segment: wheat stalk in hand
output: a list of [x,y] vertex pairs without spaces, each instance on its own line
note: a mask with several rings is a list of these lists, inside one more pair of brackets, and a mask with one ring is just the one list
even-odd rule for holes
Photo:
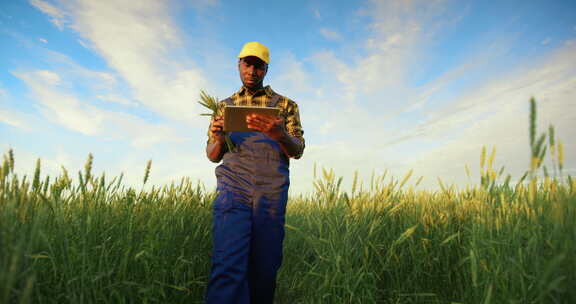
[[[200,95],[200,100],[198,103],[207,108],[213,111],[211,112],[213,113],[207,113],[199,114],[202,116],[209,116],[212,118],[215,116],[218,110],[218,102],[217,98],[215,98],[209,95],[203,90],[201,90]],[[230,139],[227,133],[224,133],[225,140],[227,147],[229,151],[234,152],[236,151],[234,145]]]

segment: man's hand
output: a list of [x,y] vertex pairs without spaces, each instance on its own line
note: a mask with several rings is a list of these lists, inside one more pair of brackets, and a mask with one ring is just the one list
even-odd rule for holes
[[224,145],[225,139],[223,130],[224,122],[224,118],[221,116],[215,116],[214,120],[210,129],[212,133],[212,137],[215,141],[208,143],[206,147],[206,154],[209,159],[213,162],[217,163],[221,160],[224,152]]
[[210,129],[212,133],[212,137],[219,143],[223,143],[225,139],[224,138],[223,125],[224,127],[224,118],[221,116],[215,116],[213,123]]
[[284,119],[272,116],[255,114],[251,114],[246,116],[246,120],[249,129],[261,132],[268,136],[279,143],[281,148],[287,157],[295,157],[301,153],[302,143],[296,138],[290,136],[286,130]]
[[278,141],[288,135],[285,128],[284,119],[277,117],[267,115],[255,114],[251,114],[246,116],[247,127],[252,130],[261,132],[265,134],[274,140]]

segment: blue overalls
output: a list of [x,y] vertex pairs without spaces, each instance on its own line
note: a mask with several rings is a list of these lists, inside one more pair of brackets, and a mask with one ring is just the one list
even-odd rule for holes
[[[217,185],[218,195],[213,205],[213,243],[212,268],[206,294],[206,304],[226,304],[273,303],[277,272],[282,262],[282,245],[284,237],[285,214],[289,184],[289,161],[277,142],[261,132],[230,132],[231,139],[238,151],[224,153],[223,163],[216,168]],[[268,106],[275,107],[278,100],[275,95],[269,102]],[[227,98],[226,103],[233,106],[232,100]]]

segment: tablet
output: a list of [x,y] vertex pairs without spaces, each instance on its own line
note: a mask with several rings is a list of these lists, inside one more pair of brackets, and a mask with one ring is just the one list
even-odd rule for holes
[[260,114],[272,116],[278,116],[281,108],[271,107],[265,107],[243,106],[229,106],[227,105],[224,109],[224,132],[244,132],[255,131],[247,128],[246,117],[247,115],[255,113],[256,114]]

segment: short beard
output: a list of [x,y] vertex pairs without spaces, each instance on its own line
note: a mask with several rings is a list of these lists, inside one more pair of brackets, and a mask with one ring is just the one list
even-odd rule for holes
[[249,86],[245,84],[247,83],[243,83],[244,87],[248,88],[249,90],[253,91],[263,88],[263,81],[259,81],[261,82],[254,84],[253,86]]

